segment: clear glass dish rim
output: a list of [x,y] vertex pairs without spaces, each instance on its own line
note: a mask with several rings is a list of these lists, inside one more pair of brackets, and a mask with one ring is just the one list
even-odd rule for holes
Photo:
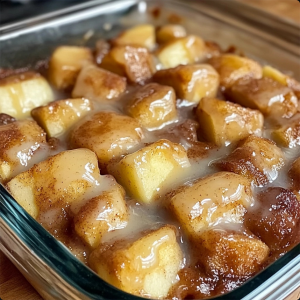
[[[23,243],[27,246],[45,263],[67,282],[74,287],[80,292],[92,299],[118,299],[131,300],[145,299],[124,292],[112,286],[104,281],[88,268],[74,257],[66,248],[51,235],[18,205],[15,201],[1,184],[0,187],[0,217],[14,232]],[[269,279],[275,274],[279,277],[285,275],[285,268],[291,261],[300,266],[300,244],[299,244],[272,264],[238,288],[231,292],[211,299],[240,299],[244,298],[256,289],[258,294],[262,283]],[[47,18],[50,20],[77,12],[82,9],[88,9],[95,5],[100,6],[104,6],[112,1],[100,1],[95,0],[85,5],[79,5],[63,12],[57,12],[45,17],[39,17],[38,22],[43,23]],[[185,4],[175,0],[166,0],[169,4],[180,5],[185,9],[192,9],[188,3],[196,1],[189,1]],[[13,33],[16,30],[20,29],[19,25],[13,24],[3,30]],[[133,6],[140,2],[156,2],[159,6],[159,1],[145,0],[128,0]],[[27,20],[26,23],[30,24],[34,20]],[[49,249],[52,249],[52,255],[49,255]],[[121,0],[115,1],[116,2],[124,2]],[[21,22],[23,26],[25,22]],[[0,32],[3,32],[1,27]]]

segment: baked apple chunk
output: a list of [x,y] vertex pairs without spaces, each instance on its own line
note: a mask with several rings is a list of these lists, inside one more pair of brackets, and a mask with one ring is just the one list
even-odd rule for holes
[[88,65],[83,68],[79,74],[77,78],[76,83],[72,92],[72,97],[84,97],[90,100],[101,102],[111,101],[117,98],[125,91],[126,87],[126,78],[122,77],[118,75],[93,65]]
[[206,49],[204,41],[200,37],[193,35],[188,35],[188,36],[171,40],[171,41],[161,46],[156,52],[158,58],[164,68],[172,68],[181,65],[191,64],[200,61],[204,59],[206,55]]
[[288,120],[284,122],[285,123],[280,126],[280,124],[276,129],[272,131],[272,135],[271,136],[274,141],[283,147],[292,148],[300,145],[300,113],[299,113],[294,116]]
[[275,180],[278,176],[278,171],[284,166],[284,156],[281,150],[273,141],[252,135],[241,141],[236,149],[224,159],[217,161],[214,165],[225,171],[229,171],[244,176],[250,180],[257,186],[262,186]]
[[61,46],[56,48],[52,55],[50,59],[49,66],[48,75],[51,83],[58,89],[69,89],[73,87],[75,83],[77,77],[81,69],[84,65],[93,63],[93,57],[91,49],[85,47],[69,46]]
[[142,84],[152,77],[153,73],[155,72],[155,68],[154,61],[152,55],[147,48],[135,46],[114,46],[104,57],[101,62],[100,67],[122,76],[126,76],[130,82],[134,83],[138,83]]
[[205,64],[197,64],[193,65],[179,66],[178,67],[162,70],[157,71],[154,75],[153,80],[161,84],[166,85],[173,87],[176,92],[177,97],[188,101],[194,103],[198,103],[204,97],[215,97],[219,86],[219,76],[217,72],[209,65]]
[[282,84],[282,85],[287,86],[293,90],[293,91],[299,100],[300,98],[300,83],[293,78],[287,75],[282,73],[278,70],[268,65],[263,67],[263,77],[267,77],[277,81]]
[[101,171],[106,172],[106,169],[109,162],[114,159],[118,159],[122,156],[134,151],[135,147],[139,146],[143,137],[143,132],[138,121],[128,116],[118,114],[118,113],[106,111],[102,111],[97,113],[79,125],[71,132],[70,143],[71,148],[87,148],[95,152],[98,158]]
[[144,47],[150,50],[152,50],[155,46],[155,29],[153,25],[149,24],[144,24],[136,26],[135,26],[122,32],[122,33],[111,41],[112,44],[118,46],[123,45],[127,46],[128,45],[132,45]]
[[126,107],[126,112],[132,117],[138,120],[143,127],[150,129],[158,128],[169,122],[173,121],[177,118],[176,97],[175,92],[172,87],[160,85],[155,83],[150,83],[141,88],[131,96],[131,98]]
[[264,114],[267,115],[289,118],[293,116],[297,111],[298,107],[298,99],[290,88],[270,78],[263,77],[259,79],[241,79],[234,83],[226,92],[226,96],[232,101],[249,108],[258,109]]
[[281,251],[299,243],[300,241],[300,203],[297,199],[294,193],[286,189],[278,187],[271,187],[258,194],[257,201],[253,208],[246,213],[245,218],[245,225],[257,236],[265,243],[268,245],[272,252]]
[[289,176],[292,181],[291,189],[293,190],[297,197],[300,202],[300,157],[293,162],[288,174]]
[[41,159],[43,155],[38,155],[45,149],[47,153],[46,133],[35,122],[30,120],[25,120],[23,121],[18,121],[0,126],[0,181],[4,182],[10,179],[18,173],[26,170],[32,162],[39,158]]
[[74,219],[74,227],[75,231],[81,239],[92,248],[96,248],[100,243],[104,235],[109,232],[123,228],[127,226],[129,216],[125,200],[125,192],[123,188],[115,182],[114,178],[111,178],[110,186],[99,195],[93,198],[86,203],[71,205],[71,211],[75,214]]
[[23,119],[30,116],[30,110],[38,106],[46,104],[54,100],[54,96],[50,86],[48,83],[40,74],[32,72],[26,72],[20,74],[14,75],[0,80],[0,93],[1,97],[0,106],[0,112],[7,114],[18,119]]
[[37,218],[40,211],[49,211],[56,203],[61,204],[60,209],[72,203],[74,205],[99,195],[111,182],[111,178],[104,176],[100,176],[96,155],[91,151],[87,149],[78,149],[61,152],[35,165],[29,170],[18,175],[8,182],[7,186],[12,195],[16,200],[32,217]]
[[166,225],[158,229],[144,233],[140,238],[133,240],[123,240],[115,242],[114,244],[108,243],[103,244],[93,251],[89,259],[89,264],[93,270],[97,272],[101,278],[118,288],[132,294],[158,299],[163,299],[167,296],[170,289],[177,279],[177,272],[181,269],[183,256],[180,247],[176,240],[176,234],[175,230],[172,226]]
[[163,44],[169,42],[178,38],[181,38],[186,37],[187,34],[185,29],[183,26],[175,24],[168,24],[158,28],[156,32],[156,39],[159,44]]
[[181,145],[173,143],[167,140],[160,140],[150,145],[145,147],[138,151],[124,157],[121,161],[114,165],[109,170],[115,177],[130,193],[134,197],[140,202],[148,204],[153,202],[159,190],[162,189],[164,184],[173,177],[176,177],[176,173],[181,172],[185,168],[190,166],[186,151]]
[[254,200],[252,193],[250,181],[239,175],[228,172],[220,172],[197,180],[189,185],[183,186],[176,191],[171,196],[167,205],[169,209],[176,217],[188,235],[192,237],[220,223],[242,223],[246,209],[250,207]]
[[207,141],[212,142],[218,146],[227,145],[231,143],[236,142],[252,134],[261,134],[264,119],[262,114],[259,111],[241,107],[241,106],[233,103],[213,98],[203,98],[198,105],[196,112],[197,118],[199,125],[200,133]]
[[89,112],[92,108],[91,102],[87,99],[67,99],[53,102],[45,106],[38,107],[32,110],[31,113],[32,116],[41,127],[45,130],[49,137],[58,137],[62,135],[68,131],[71,127]]
[[195,242],[199,261],[198,263],[202,264],[208,274],[217,274],[231,276],[242,276],[240,277],[248,276],[260,270],[262,265],[268,257],[270,251],[267,245],[251,233],[244,230],[227,230],[226,227],[222,229],[218,228],[205,231],[198,238]]
[[258,79],[262,77],[262,69],[260,65],[256,62],[248,58],[239,56],[232,54],[225,54],[211,58],[208,62],[216,69],[220,76],[220,84],[223,89],[227,89],[239,79],[242,78],[251,78]]

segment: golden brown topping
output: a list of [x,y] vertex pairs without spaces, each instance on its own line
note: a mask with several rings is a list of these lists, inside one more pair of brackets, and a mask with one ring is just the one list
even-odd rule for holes
[[72,148],[87,148],[95,152],[98,158],[101,170],[101,171],[105,172],[108,164],[112,159],[118,159],[132,151],[140,144],[143,134],[138,121],[130,117],[111,112],[107,112],[103,111],[95,114],[90,118],[73,130],[70,137],[70,144]]
[[190,102],[198,103],[204,97],[215,97],[219,86],[219,77],[217,73],[211,66],[204,64],[196,64],[194,65],[180,66],[173,68],[162,70],[157,71],[154,75],[153,80],[159,83],[166,85],[171,86],[175,89],[177,97],[183,100],[186,100]]
[[244,108],[239,105],[229,102],[212,98],[203,98],[198,105],[196,113],[199,124],[199,132],[206,140],[215,144],[218,146],[227,145],[231,143],[236,142],[254,133],[260,135],[263,127],[263,115],[258,111]]
[[89,264],[104,280],[125,291],[137,295],[147,295],[152,298],[160,299],[166,297],[173,283],[176,279],[177,274],[181,267],[182,261],[182,252],[176,240],[176,236],[175,227],[166,225],[157,230],[153,230],[145,234],[140,238],[127,241],[117,241],[112,245],[109,243],[100,245],[90,256]]
[[142,84],[152,77],[153,73],[155,72],[155,68],[153,58],[147,49],[142,47],[126,46],[117,46],[112,48],[108,54],[104,57],[100,65],[103,68],[117,74],[121,76],[126,76],[130,82]]
[[141,88],[136,92],[132,96],[125,109],[128,114],[139,121],[142,126],[148,128],[148,129],[161,127],[167,123],[174,121],[177,117],[176,101],[176,97],[175,92],[172,87],[165,86],[154,83],[150,83]]
[[291,89],[272,79],[264,77],[260,79],[241,79],[236,82],[226,91],[226,95],[229,99],[246,107],[260,110],[263,114],[277,117],[290,118],[297,112],[298,104],[297,98]]
[[261,186],[265,185],[269,182],[273,182],[278,176],[278,172],[284,164],[284,158],[283,153],[280,148],[278,148],[274,142],[270,140],[258,137],[252,135],[240,142],[237,148],[225,158],[214,163],[214,165],[221,169],[221,170],[233,172],[244,176],[254,182],[257,186]]
[[88,65],[82,69],[77,78],[76,83],[72,92],[72,97],[83,97],[94,101],[101,102],[105,102],[115,100],[125,91],[126,87],[126,79],[118,75],[93,65]]
[[216,69],[220,76],[220,84],[224,89],[228,88],[234,84],[238,79],[243,78],[251,78],[258,79],[262,77],[262,69],[260,65],[256,62],[248,58],[242,57],[236,55],[230,54],[223,54],[223,55],[211,58],[208,62]]

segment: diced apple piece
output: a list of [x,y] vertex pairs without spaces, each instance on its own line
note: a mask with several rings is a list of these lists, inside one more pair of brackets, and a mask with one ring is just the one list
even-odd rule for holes
[[101,170],[101,171],[105,172],[108,164],[112,159],[117,159],[127,154],[140,144],[143,137],[143,133],[138,121],[128,116],[118,114],[113,112],[104,111],[95,114],[89,119],[74,129],[71,134],[70,143],[71,148],[87,148],[95,152],[98,158]]
[[109,184],[111,180],[106,178],[106,176],[100,176],[96,155],[91,151],[87,149],[78,149],[61,152],[35,165],[29,170],[18,175],[8,182],[7,186],[12,195],[16,200],[32,217],[37,218],[40,211],[47,212],[53,205],[62,204],[56,208],[58,209],[64,208],[68,205],[75,202],[80,202],[94,197],[102,192]]
[[42,129],[34,121],[28,120],[18,121],[0,126],[0,182],[4,182],[10,179],[27,168],[30,162],[43,146],[46,146],[46,135]]
[[245,78],[251,78],[258,79],[262,77],[262,69],[260,65],[256,62],[248,58],[235,55],[231,54],[225,54],[211,58],[208,62],[216,69],[220,76],[220,84],[224,89],[228,88],[239,79],[244,77]]
[[298,105],[298,100],[297,98],[291,89],[272,79],[266,77],[259,79],[242,79],[234,83],[226,92],[226,96],[232,101],[249,108],[258,109],[264,114],[288,118],[292,117],[297,111]]
[[100,65],[103,68],[117,74],[121,76],[126,76],[131,82],[136,83],[140,83],[142,84],[149,79],[150,79],[155,71],[155,67],[153,58],[149,51],[145,48],[141,47],[127,46],[114,46],[109,52],[103,59]]
[[107,191],[105,191],[98,196],[90,200],[80,208],[74,219],[74,228],[79,237],[88,245],[93,248],[97,247],[100,243],[104,235],[108,232],[126,227],[129,217],[125,199],[125,193],[122,187],[116,183]]
[[207,54],[207,58],[209,59],[216,56],[220,56],[223,52],[222,48],[221,47],[218,43],[214,42],[215,41],[206,40],[205,43]]
[[176,92],[177,97],[186,100],[190,102],[198,103],[203,97],[215,97],[219,86],[219,76],[217,72],[210,66],[205,64],[194,64],[196,65],[178,66],[179,67],[164,70],[160,70],[155,73],[153,79],[157,82],[161,84],[170,86],[174,88]]
[[294,192],[296,195],[299,201],[300,201],[300,157],[293,162],[288,174],[291,180],[292,180],[291,185],[291,189],[295,191]]
[[229,102],[212,98],[203,98],[198,105],[196,113],[200,131],[204,138],[210,142],[212,142],[218,146],[227,145],[233,142],[236,142],[254,133],[260,134],[263,126],[264,117],[259,111],[247,108],[243,108],[242,106]]
[[101,278],[118,288],[132,294],[159,299],[163,299],[167,296],[170,289],[177,279],[176,276],[181,267],[183,256],[180,248],[176,240],[176,233],[173,227],[166,225],[157,230],[150,231],[138,239],[129,241],[124,240],[118,241],[113,244],[109,243],[103,244],[91,253],[89,260],[89,264],[93,270],[95,270]]
[[200,61],[204,59],[206,55],[206,49],[204,41],[199,37],[194,35],[190,35],[185,37],[174,39],[167,43],[161,46],[156,52],[156,54],[163,67],[168,68],[172,68],[181,65],[191,64]]
[[175,39],[180,38],[186,37],[186,31],[184,27],[180,25],[172,24],[166,24],[168,25],[161,26],[161,27],[157,29],[156,35],[156,39],[158,43],[162,44],[163,43],[169,42]]
[[27,72],[8,77],[0,80],[0,93],[1,97],[0,108],[0,112],[7,114],[13,117],[18,119],[22,119],[30,116],[30,111],[34,108],[38,106],[46,104],[49,102],[54,100],[54,96],[50,86],[44,78],[40,74],[32,72]]
[[56,88],[61,89],[68,89],[73,87],[75,83],[77,77],[82,67],[87,64],[93,63],[93,57],[91,49],[85,47],[69,46],[61,46],[56,48],[52,55],[50,59],[49,66],[48,75],[51,82]]
[[126,78],[122,77],[118,75],[98,67],[92,65],[88,65],[82,69],[77,78],[75,86],[72,92],[72,97],[83,97],[99,102],[103,102],[116,99],[125,91],[126,87]]
[[260,186],[266,185],[267,183],[272,182],[278,177],[278,171],[284,166],[284,156],[282,151],[273,141],[252,135],[240,142],[235,150],[224,159],[217,161],[214,165],[225,171],[229,171],[244,176],[255,183],[255,185]]
[[287,86],[293,90],[296,96],[300,99],[300,82],[297,81],[293,78],[280,72],[280,71],[270,66],[264,66],[263,69],[263,77],[267,77],[279,82],[281,84]]
[[258,194],[257,201],[253,208],[246,213],[245,218],[245,225],[257,236],[265,243],[267,244],[271,251],[281,251],[300,242],[300,203],[294,193],[283,188],[277,187],[271,187]]
[[269,247],[252,234],[237,230],[238,231],[219,229],[211,229],[201,234],[197,241],[198,257],[199,261],[204,267],[207,273],[234,276],[248,276],[260,270],[262,264],[267,260],[269,253]]
[[190,185],[180,187],[171,197],[167,206],[179,221],[181,225],[189,236],[193,236],[211,227],[220,223],[242,223],[244,214],[253,202],[252,190],[250,182],[245,178],[236,174],[228,172],[220,172],[197,180]]
[[267,65],[268,66],[264,66],[262,70],[263,72],[263,77],[267,77],[279,82],[280,83],[283,85],[287,86],[287,76],[282,73],[278,70],[272,67]]
[[126,112],[132,117],[138,120],[142,126],[149,129],[161,127],[163,125],[171,121],[173,121],[177,118],[176,99],[176,95],[174,90],[172,87],[160,85],[155,83],[150,83],[141,88],[131,96],[131,98],[126,107]]
[[153,25],[148,24],[144,24],[142,25],[138,25],[126,30],[123,32],[117,37],[111,41],[113,45],[121,46],[134,45],[143,47],[147,48],[151,51],[155,46],[155,29]]
[[164,183],[178,172],[181,172],[182,169],[190,166],[186,151],[181,145],[173,143],[167,140],[160,140],[150,145],[145,147],[138,151],[126,156],[110,170],[115,177],[130,193],[134,197],[140,202],[148,204],[153,202],[157,194],[158,190],[162,188]]
[[92,106],[88,99],[68,99],[52,102],[45,106],[38,107],[32,110],[31,115],[41,127],[45,130],[49,137],[57,137],[62,135],[69,129],[80,119],[84,116],[91,110]]
[[272,138],[274,141],[282,146],[292,148],[300,145],[300,115],[299,113],[287,121],[285,121],[283,125],[276,129],[272,132]]

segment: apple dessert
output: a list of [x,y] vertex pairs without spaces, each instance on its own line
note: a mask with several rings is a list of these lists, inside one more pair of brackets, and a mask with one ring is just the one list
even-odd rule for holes
[[300,82],[271,66],[264,66],[250,58],[223,50],[218,44],[188,33],[181,25],[168,24],[157,28],[150,24],[142,24],[127,30],[110,40],[97,40],[94,49],[81,46],[60,45],[51,55],[47,72],[29,71],[14,74],[12,69],[0,82],[0,181],[24,210],[104,280],[119,289],[137,296],[154,299],[203,299],[223,294],[241,285],[300,242]]

